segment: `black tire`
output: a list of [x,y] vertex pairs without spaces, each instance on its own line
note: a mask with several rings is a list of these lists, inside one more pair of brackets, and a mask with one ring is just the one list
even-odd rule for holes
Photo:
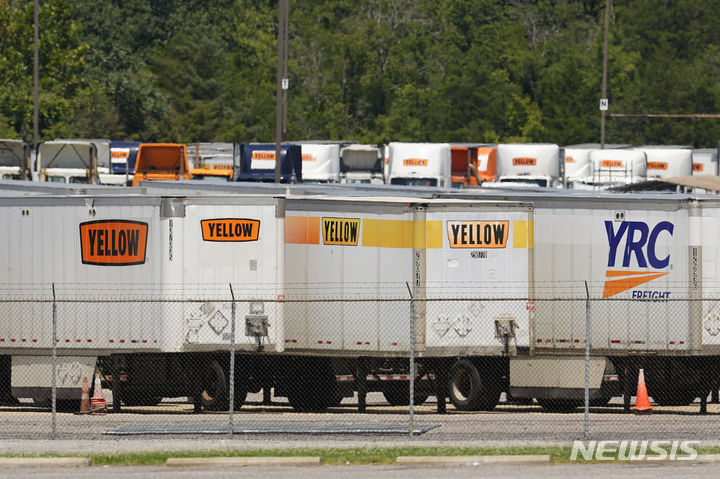
[[291,372],[293,373],[289,379],[287,397],[290,404],[297,412],[323,412],[336,403],[339,396],[333,370],[328,361],[323,359],[305,359],[297,361]]
[[229,404],[229,391],[226,371],[217,360],[212,360],[209,364],[205,373],[202,385],[203,389],[200,397],[203,408],[209,411],[224,411],[228,410]]
[[[383,394],[387,402],[392,406],[408,406],[410,401],[409,396],[409,384],[404,384],[388,384],[383,391]],[[429,393],[417,391],[417,388],[414,393],[414,405],[421,405],[427,400]]]
[[535,398],[540,405],[540,406],[548,412],[563,413],[568,413],[573,412],[582,405],[582,402],[577,400],[555,399],[545,399]]
[[450,370],[448,388],[448,394],[452,403],[457,410],[470,411],[491,410],[497,405],[501,392],[500,384],[498,379],[481,375],[475,364],[469,360],[465,359],[461,359],[454,363]]

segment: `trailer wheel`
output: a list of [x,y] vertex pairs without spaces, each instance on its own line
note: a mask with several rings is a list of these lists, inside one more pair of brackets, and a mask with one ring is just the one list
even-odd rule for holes
[[501,392],[500,382],[487,376],[483,377],[474,363],[466,359],[461,359],[454,363],[450,370],[448,391],[450,399],[454,406],[459,410],[469,411],[486,410],[492,410],[498,403]]
[[[408,406],[410,401],[409,398],[409,384],[405,383],[395,384],[387,385],[383,391],[383,394],[387,402],[392,406]],[[430,393],[421,392],[416,389],[414,393],[414,405],[422,405],[427,399]]]
[[304,359],[298,361],[292,371],[287,392],[287,397],[291,406],[298,412],[323,412],[329,407],[337,403],[338,393],[334,372],[328,361],[321,359]]
[[229,405],[229,400],[227,375],[224,369],[217,360],[213,360],[209,365],[205,373],[203,380],[203,389],[201,395],[202,406],[206,409],[212,411],[220,411],[227,410]]

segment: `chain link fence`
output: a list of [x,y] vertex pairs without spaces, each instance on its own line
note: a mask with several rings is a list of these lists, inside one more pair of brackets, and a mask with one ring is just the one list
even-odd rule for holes
[[33,300],[5,294],[0,302],[0,438],[88,437],[136,431],[147,434],[192,433],[235,434],[319,434],[307,424],[325,423],[333,433],[404,434],[417,440],[500,440],[509,441],[641,438],[712,440],[719,426],[717,396],[720,380],[720,300],[654,298],[627,300],[588,298],[541,300],[525,298],[384,298],[347,300],[274,298],[236,299],[231,287],[227,299],[169,300],[81,300],[53,297],[46,289]]

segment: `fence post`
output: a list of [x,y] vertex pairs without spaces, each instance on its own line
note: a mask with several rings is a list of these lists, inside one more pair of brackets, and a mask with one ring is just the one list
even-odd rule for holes
[[414,436],[414,395],[415,373],[414,357],[415,355],[415,310],[412,292],[408,283],[406,283],[410,297],[410,326],[409,357],[409,434],[411,440]]
[[232,299],[231,306],[231,326],[229,376],[229,435],[233,437],[233,433],[234,423],[233,425],[235,386],[235,342],[236,320],[236,307],[233,289],[231,284],[229,284]]
[[585,323],[585,338],[586,342],[585,351],[585,374],[584,397],[584,439],[589,441],[589,385],[590,363],[590,302],[589,289],[586,280],[585,283],[586,294]]
[[55,289],[55,284],[52,282],[52,292],[53,296],[52,311],[52,361],[51,382],[52,386],[51,391],[51,439],[55,440],[56,430],[56,409],[57,393],[56,375],[57,363],[57,307]]

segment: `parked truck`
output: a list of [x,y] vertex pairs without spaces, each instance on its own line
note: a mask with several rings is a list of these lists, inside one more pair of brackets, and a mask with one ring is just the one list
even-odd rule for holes
[[591,152],[595,150],[606,150],[628,149],[632,145],[622,144],[599,144],[591,143],[589,144],[581,144],[571,145],[564,147],[564,168],[563,175],[565,187],[569,189],[598,189],[593,177],[593,163],[591,160]]
[[193,176],[189,173],[187,152],[185,144],[158,143],[141,143],[138,148],[134,174],[132,186],[137,186],[140,182],[145,180],[166,181],[171,181],[183,179],[189,180]]
[[140,143],[137,141],[118,141],[112,140],[110,146],[110,150],[111,164],[110,168],[113,175],[125,176],[124,184],[128,186],[132,185],[133,178],[137,159],[137,153]]
[[560,171],[560,147],[555,144],[527,143],[516,143],[514,144],[499,144],[497,151],[497,170],[499,186],[508,187],[514,186],[523,188],[532,187],[559,187],[561,178]]
[[81,183],[96,184],[100,183],[98,167],[98,146],[95,142],[82,140],[54,140],[43,142],[38,146],[37,161],[36,167],[40,181],[68,183]]
[[235,176],[240,170],[240,145],[235,143],[221,143],[215,142],[211,143],[198,142],[187,145],[188,153],[188,160],[190,167],[190,173],[194,179],[210,181],[223,182],[233,181]]
[[388,183],[395,185],[427,186],[434,187],[452,187],[451,150],[450,144],[444,143],[411,143],[391,142],[388,146],[389,169],[388,176]]
[[478,186],[486,182],[491,182],[497,180],[497,149],[495,146],[483,144],[451,144],[452,170],[452,185],[456,187],[465,187]]
[[351,144],[342,147],[340,151],[340,182],[350,184],[384,184],[386,177],[384,171],[383,149],[376,145]]
[[633,148],[628,149],[611,149],[593,150],[590,154],[590,159],[592,167],[592,184],[595,189],[606,189],[613,186],[619,186],[626,185],[647,180],[647,155],[643,151]]
[[318,183],[340,183],[340,153],[341,145],[337,143],[313,142],[300,142],[302,161],[302,174],[303,182]]
[[657,179],[661,180],[670,177],[674,177],[691,176],[693,172],[692,149],[686,146],[656,145],[639,147],[638,149],[646,154],[647,160],[647,175],[648,179]]
[[714,148],[712,149],[696,149],[692,150],[693,176],[718,176],[718,150]]
[[2,139],[0,142],[0,179],[18,179],[31,180],[31,149],[28,144],[21,140]]
[[[241,169],[235,180],[242,181],[275,182],[276,144],[261,144],[251,143],[241,145]],[[302,158],[301,147],[296,144],[282,143],[280,153],[280,179],[281,183],[302,182]]]

